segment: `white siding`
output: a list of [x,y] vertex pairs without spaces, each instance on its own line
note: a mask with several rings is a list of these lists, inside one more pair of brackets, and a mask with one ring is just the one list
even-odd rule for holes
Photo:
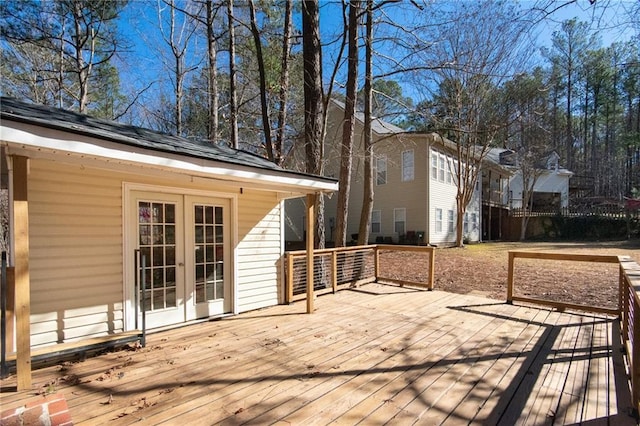
[[[542,192],[557,193],[561,194],[561,207],[567,207],[569,198],[569,181],[570,175],[560,173],[550,170],[544,170],[537,179],[534,188],[534,192]],[[521,171],[518,171],[510,180],[509,185],[509,189],[511,193],[511,208],[522,208],[522,194],[523,184]],[[505,202],[509,202],[509,193],[505,194]]]
[[[452,164],[453,158],[451,155],[445,154],[431,148],[429,158],[429,166],[431,170],[428,176],[430,180],[429,187],[429,196],[430,200],[429,207],[430,224],[429,229],[429,238],[428,243],[436,245],[447,245],[455,243],[456,239],[456,231],[455,226],[457,210],[456,203],[456,195],[457,189],[454,179],[449,179],[448,174],[450,173],[448,164]],[[467,208],[470,224],[467,236],[469,241],[479,241],[480,235],[480,193],[479,184],[474,192],[474,195]],[[436,209],[442,209],[443,214],[442,231],[436,230]],[[454,227],[453,232],[449,232],[449,227],[447,226],[449,209],[454,211]],[[431,159],[434,152],[438,157],[438,172],[433,174],[433,163]],[[471,225],[471,218],[474,213],[477,219],[475,226]],[[444,173],[440,170],[443,158],[445,159],[444,164]],[[438,177],[435,180],[434,175]]]
[[78,166],[67,166],[62,169],[54,163],[41,161],[31,161],[29,180],[30,257],[32,344],[36,346],[123,331],[121,185],[119,180],[104,172],[90,172]]
[[[454,243],[456,238],[455,230],[449,233],[447,223],[449,210],[456,211],[456,187],[453,182],[449,183],[446,175],[448,174],[447,162],[452,160],[450,156],[446,156],[442,153],[436,150],[430,149],[429,160],[430,173],[428,175],[429,181],[429,213],[430,221],[428,241],[431,244],[437,245]],[[442,209],[442,226],[436,229],[436,209]],[[438,170],[434,172],[434,163],[432,160],[434,153],[437,157]],[[446,159],[443,163],[445,170],[440,174],[440,170],[441,159]]]
[[252,192],[245,190],[243,195],[238,198],[238,230],[239,240],[237,248],[238,270],[238,311],[242,312],[277,304],[281,298],[281,260],[284,250],[280,236],[281,226],[281,204],[273,193],[260,192],[256,191]]
[[188,182],[181,176],[168,173],[161,177],[132,174],[41,160],[31,160],[29,180],[30,257],[32,346],[36,347],[121,332],[124,328],[123,241],[122,195],[124,182],[173,188],[177,191],[214,191],[218,194],[230,193],[237,194],[236,282],[238,312],[277,304],[282,295],[281,260],[283,251],[281,235],[281,204],[275,192],[245,190],[238,194],[239,190],[217,183],[213,189],[209,181]]

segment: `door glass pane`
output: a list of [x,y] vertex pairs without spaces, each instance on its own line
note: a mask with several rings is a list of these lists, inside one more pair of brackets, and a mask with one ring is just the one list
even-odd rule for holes
[[208,205],[199,205],[194,207],[195,234],[196,238],[195,255],[196,302],[201,303],[224,298],[224,281],[222,276],[224,257],[224,238],[223,207]]
[[[160,310],[176,306],[176,267],[175,204],[162,202],[138,201],[138,238],[141,256],[145,258],[144,276],[144,284],[146,288],[144,295],[146,299],[141,303],[144,310]],[[141,289],[140,297],[143,301],[143,294]],[[142,260],[140,266],[142,269]]]

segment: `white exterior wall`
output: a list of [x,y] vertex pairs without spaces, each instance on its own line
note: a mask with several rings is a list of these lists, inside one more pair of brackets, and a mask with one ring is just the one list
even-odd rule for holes
[[281,235],[282,213],[282,204],[277,198],[275,193],[245,190],[238,200],[238,228],[239,240],[237,246],[237,287],[238,291],[237,298],[238,303],[237,310],[239,312],[275,305],[284,300],[283,293],[283,281],[281,277],[281,259],[284,253],[283,241]]
[[[429,240],[429,244],[440,245],[454,244],[456,240],[456,219],[457,215],[456,198],[457,189],[454,178],[449,179],[447,175],[449,173],[447,164],[453,164],[453,157],[440,151],[433,149],[430,149],[429,162]],[[478,184],[475,189],[474,195],[467,208],[467,212],[469,220],[468,231],[465,235],[469,241],[480,241],[480,218],[481,192]],[[444,178],[442,180],[438,169],[438,176],[434,179],[433,174],[432,155],[437,154],[439,165],[441,156],[445,156],[445,169]],[[438,226],[438,221],[437,212],[439,208],[442,212],[442,217],[441,226]],[[449,224],[449,212],[453,211],[453,226],[451,230]],[[472,219],[475,215],[476,220],[474,224]]]
[[[553,170],[544,170],[537,180],[534,186],[534,192],[538,192],[561,193],[561,207],[568,207],[569,199],[569,179],[571,175],[569,173],[557,172]],[[521,172],[517,172],[509,181],[509,190],[511,194],[506,191],[504,202],[509,203],[511,208],[522,208],[522,196],[523,184]]]
[[236,225],[234,255],[236,268],[234,288],[236,305],[234,310],[239,312],[276,304],[282,299],[281,259],[284,251],[282,244],[282,203],[275,192],[251,190],[230,187],[204,180],[193,180],[181,175],[146,176],[42,160],[30,159],[29,183],[30,261],[31,295],[31,340],[34,347],[122,332],[124,328],[125,287],[123,281],[123,182],[189,191],[214,191],[217,195],[226,193],[237,197],[236,215],[231,217],[232,229]]
[[30,263],[31,295],[31,340],[34,347],[53,343],[103,335],[123,331],[122,240],[122,192],[120,180],[105,172],[84,170],[77,166],[63,166],[50,162],[32,160],[30,164],[29,185]]

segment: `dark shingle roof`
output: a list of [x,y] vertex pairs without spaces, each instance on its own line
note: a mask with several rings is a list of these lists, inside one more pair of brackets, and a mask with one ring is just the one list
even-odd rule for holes
[[17,121],[94,137],[119,143],[133,147],[149,149],[160,152],[179,154],[191,157],[217,161],[231,164],[285,172],[287,171],[264,158],[248,152],[234,149],[221,145],[215,145],[170,135],[147,129],[96,118],[61,109],[40,105],[30,104],[10,98],[0,97],[0,110],[2,119]]

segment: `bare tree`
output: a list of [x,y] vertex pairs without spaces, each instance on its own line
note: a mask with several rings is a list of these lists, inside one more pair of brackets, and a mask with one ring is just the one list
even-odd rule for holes
[[[306,172],[321,175],[322,171],[322,162],[323,124],[324,110],[322,86],[322,70],[320,32],[319,9],[318,0],[305,0],[302,5],[304,84],[304,99]],[[316,243],[320,248],[324,247],[325,240],[324,221],[324,210],[323,197],[319,197],[319,205],[317,210]]]
[[279,103],[277,122],[277,132],[274,147],[274,162],[279,165],[282,165],[283,159],[283,148],[285,143],[286,131],[287,107],[289,88],[289,73],[292,26],[292,12],[293,6],[291,1],[285,1],[285,11],[284,28],[282,42],[281,72],[280,83]]
[[[198,68],[187,63],[187,54],[188,50],[191,46],[191,40],[197,30],[192,18],[199,13],[195,12],[185,13],[176,7],[175,0],[162,0],[162,4],[168,7],[168,23],[164,19],[164,12],[166,9],[159,2],[158,7],[158,23],[161,34],[163,40],[169,48],[171,53],[170,59],[166,60],[165,66],[171,72],[173,87],[174,106],[173,119],[174,134],[183,135],[183,113],[184,91],[185,81],[189,73]],[[176,15],[177,11],[181,16],[179,19]]]
[[210,142],[215,143],[218,139],[218,129],[219,125],[218,112],[219,99],[218,94],[217,67],[217,45],[218,36],[214,30],[216,11],[212,0],[206,1],[206,27],[207,41],[208,63],[208,128],[207,136]]
[[351,171],[353,159],[353,145],[355,122],[355,110],[357,98],[358,59],[358,41],[359,15],[361,8],[360,0],[350,0],[349,5],[348,40],[348,67],[345,106],[342,135],[340,172],[339,179],[340,190],[338,194],[336,218],[336,247],[342,247],[346,245],[346,235],[349,204],[349,196],[351,184]]
[[3,59],[9,61],[3,77],[13,80],[16,89],[24,82],[36,90],[31,94],[24,90],[18,89],[27,97],[36,101],[68,108],[73,106],[79,113],[86,113],[91,103],[103,97],[100,91],[94,89],[103,85],[96,75],[100,71],[103,78],[107,72],[114,74],[118,71],[109,63],[121,46],[115,22],[126,2],[66,0],[57,2],[50,1],[32,2],[5,2],[1,5],[2,23],[2,38],[9,43],[3,46],[13,50],[13,54],[3,54]]
[[373,177],[373,146],[372,123],[372,107],[373,89],[372,85],[373,73],[372,66],[373,46],[373,0],[367,0],[366,11],[365,61],[364,106],[364,178],[363,201],[360,219],[358,237],[358,244],[361,245],[367,244],[369,235],[372,209],[374,200]]
[[230,146],[236,149],[239,147],[238,132],[237,96],[237,87],[236,66],[235,29],[234,6],[234,0],[227,0],[227,16],[228,28],[229,50],[229,100],[230,142]]
[[434,103],[436,107],[432,118],[436,129],[455,143],[455,160],[450,164],[456,188],[456,246],[462,246],[464,237],[464,217],[468,205],[476,193],[481,164],[501,124],[493,106],[497,100],[497,87],[521,67],[522,40],[528,25],[520,16],[515,7],[508,4],[482,1],[454,11],[445,9],[438,12],[445,18],[443,23],[428,29],[427,37],[438,42],[422,52],[423,58],[441,66],[433,74],[437,79],[439,90]]

